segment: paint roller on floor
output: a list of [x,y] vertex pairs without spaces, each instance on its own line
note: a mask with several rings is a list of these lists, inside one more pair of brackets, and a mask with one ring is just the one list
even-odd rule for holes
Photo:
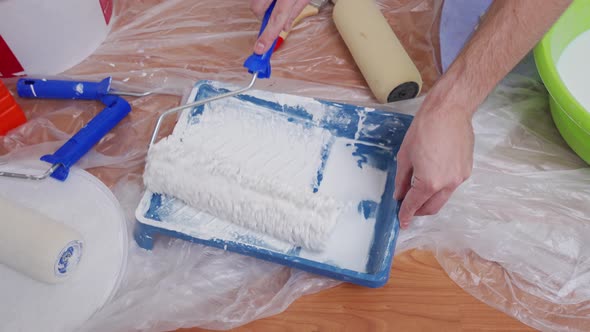
[[82,255],[84,242],[80,234],[71,228],[50,218],[43,214],[0,197],[0,210],[2,214],[0,218],[0,263],[37,281],[53,284],[65,281],[74,273]]
[[[253,76],[251,84],[246,88],[198,101],[164,112],[157,123],[150,145],[144,177],[145,186],[150,191],[175,197],[202,211],[245,227],[268,234],[293,244],[315,250],[321,250],[336,222],[339,208],[333,199],[313,190],[311,183],[289,183],[289,179],[299,176],[302,170],[295,168],[291,174],[284,170],[288,164],[302,163],[304,168],[305,160],[321,161],[322,146],[326,144],[329,136],[326,131],[314,133],[292,119],[273,117],[269,114],[243,114],[240,110],[222,109],[210,114],[213,118],[202,116],[200,120],[202,125],[198,131],[182,137],[174,134],[155,143],[162,117],[188,107],[194,107],[241,93],[253,86],[256,78],[268,78],[270,74],[270,59],[275,46],[262,56],[254,54],[243,64]],[[284,165],[277,165],[278,172],[270,174],[259,171],[262,164],[276,162],[278,153],[294,154]],[[260,32],[264,31],[276,2],[274,0],[265,15]],[[272,143],[283,143],[280,151],[268,154],[265,148]],[[236,127],[227,131],[233,122]],[[234,158],[240,154],[242,158]]]
[[[421,92],[423,82],[419,71],[380,10],[375,0],[331,0],[334,5],[332,17],[338,31],[349,50],[372,92],[379,102],[384,103],[392,102],[414,98]],[[328,0],[313,0],[293,22],[294,26],[307,17],[317,15],[322,8],[326,6]],[[279,38],[277,49],[289,33],[283,31]]]

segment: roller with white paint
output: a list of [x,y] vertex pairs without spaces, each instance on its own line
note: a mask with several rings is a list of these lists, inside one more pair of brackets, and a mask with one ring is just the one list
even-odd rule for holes
[[385,103],[414,98],[419,94],[423,83],[419,71],[390,26],[374,0],[331,0],[335,5],[333,11],[333,19],[337,28],[374,95],[381,103]]
[[233,107],[224,100],[209,104],[208,111],[199,116],[199,126],[177,131],[153,146],[148,155],[144,176],[146,187],[151,191],[176,197],[203,211],[247,228],[271,235],[278,239],[313,250],[322,250],[337,220],[339,205],[320,190],[314,191],[314,184],[317,180],[318,169],[322,168],[322,153],[330,143],[331,135],[326,129],[308,128],[288,117],[263,110],[247,110]]
[[19,205],[0,197],[0,263],[37,281],[52,284],[63,282],[74,273],[82,256],[83,248],[83,238],[77,231],[42,214],[32,209]]

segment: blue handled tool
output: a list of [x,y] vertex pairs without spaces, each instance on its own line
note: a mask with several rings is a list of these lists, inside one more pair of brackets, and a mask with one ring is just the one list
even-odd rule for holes
[[145,96],[154,93],[150,91],[146,92],[128,92],[115,90],[111,89],[112,77],[108,77],[99,82],[70,81],[64,80],[37,79],[33,78],[20,79],[17,83],[17,91],[20,97],[27,98],[67,99],[94,100],[99,100],[108,95],[130,96],[137,97]]
[[53,154],[44,156],[40,159],[53,165],[45,173],[38,175],[4,172],[0,171],[0,176],[32,180],[43,180],[50,176],[64,182],[68,177],[70,168],[124,118],[131,112],[131,106],[125,99],[113,94],[110,90],[111,79],[107,78],[99,83],[89,82],[77,82],[26,78],[18,81],[17,90],[21,97],[32,98],[100,100],[106,107]]
[[[271,74],[271,67],[270,60],[276,45],[278,39],[277,37],[267,52],[261,55],[254,53],[248,57],[244,63],[244,67],[248,69],[248,72],[253,75],[250,83],[246,87],[233,91],[221,94],[208,98],[200,100],[170,109],[162,113],[158,119],[151,138],[149,146],[150,147],[156,142],[159,131],[165,117],[172,114],[188,108],[192,108],[203,105],[207,103],[237,95],[242,93],[252,88],[258,78],[262,79],[269,78]],[[262,34],[266,27],[276,4],[276,0],[274,0],[265,13],[258,36]]]

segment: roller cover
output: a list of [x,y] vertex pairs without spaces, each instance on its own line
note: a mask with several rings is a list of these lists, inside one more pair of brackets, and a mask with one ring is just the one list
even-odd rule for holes
[[41,282],[52,284],[64,281],[72,274],[79,262],[82,254],[82,239],[80,234],[69,227],[31,209],[18,205],[0,197],[0,263],[24,275]]
[[419,94],[422,86],[422,81],[419,71],[405,50],[393,31],[374,0],[339,0],[334,2],[333,19],[337,28],[374,95],[382,103],[414,98]]

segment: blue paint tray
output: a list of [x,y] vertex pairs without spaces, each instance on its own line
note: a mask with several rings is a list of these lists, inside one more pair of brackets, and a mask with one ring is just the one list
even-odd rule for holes
[[[345,210],[341,215],[322,252],[311,251],[230,223],[188,206],[181,199],[146,191],[135,213],[137,222],[134,237],[139,246],[150,251],[153,247],[155,238],[160,235],[182,239],[304,270],[316,274],[368,287],[381,287],[388,281],[399,228],[397,216],[399,204],[393,197],[396,168],[396,155],[405,134],[412,120],[411,116],[352,105],[254,90],[223,101],[225,106],[246,111],[274,112],[289,121],[327,130],[332,138],[322,154],[322,165],[314,185],[337,199],[348,202]],[[200,81],[195,86],[188,101],[202,99],[232,90],[233,86],[211,81]],[[198,118],[218,102],[183,111],[176,125],[174,133],[199,124]]]

